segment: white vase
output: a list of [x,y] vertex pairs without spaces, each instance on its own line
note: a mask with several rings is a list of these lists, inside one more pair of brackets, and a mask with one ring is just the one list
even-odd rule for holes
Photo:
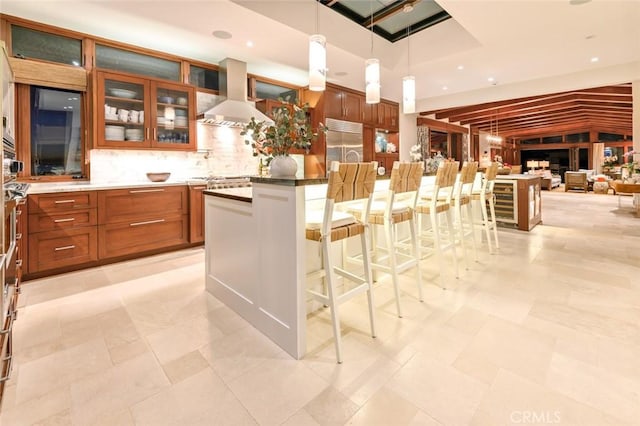
[[298,165],[296,161],[290,156],[281,155],[283,156],[274,156],[270,163],[270,173],[272,177],[295,177],[297,170]]

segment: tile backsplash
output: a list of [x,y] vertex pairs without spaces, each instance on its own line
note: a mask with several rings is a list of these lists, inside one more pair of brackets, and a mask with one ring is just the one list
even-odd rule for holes
[[180,181],[197,176],[220,175],[255,175],[258,170],[258,157],[253,157],[250,147],[244,144],[244,138],[239,134],[241,129],[210,126],[198,124],[198,133],[199,147],[206,148],[207,152],[194,152],[143,150],[96,149],[90,152],[91,166],[91,182],[138,182],[147,181],[146,172],[172,172],[169,181]]

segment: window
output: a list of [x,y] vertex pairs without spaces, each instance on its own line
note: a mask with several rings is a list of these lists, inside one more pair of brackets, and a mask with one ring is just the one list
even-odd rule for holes
[[181,70],[179,62],[151,56],[117,48],[96,44],[96,66],[99,68],[120,71],[146,76],[175,81],[180,81]]
[[286,87],[275,84],[262,81],[256,80],[255,84],[256,88],[255,98],[264,99],[270,99],[277,100],[280,98],[287,100],[292,103],[297,103],[298,99],[298,90],[290,87]]
[[542,139],[542,143],[545,144],[558,143],[562,143],[562,136],[550,136],[546,137],[543,137]]
[[531,138],[533,139],[529,139],[521,140],[520,143],[522,145],[528,145],[539,144],[540,142],[540,138]]
[[602,142],[609,141],[620,141],[624,139],[624,136],[620,134],[616,134],[600,132],[598,134],[598,140]]
[[219,90],[219,82],[218,71],[193,65],[190,65],[190,72],[189,83],[197,87],[217,91]]
[[589,136],[589,132],[585,132],[581,133],[571,134],[566,135],[566,142],[573,143],[585,142],[589,142],[590,138]]
[[73,91],[30,86],[30,157],[29,161],[31,176],[59,176],[82,175],[84,159],[82,137],[82,93]]
[[11,24],[11,35],[12,51],[13,55],[20,55],[26,58],[40,59],[53,62],[78,66],[82,66],[82,42],[81,40],[35,30]]

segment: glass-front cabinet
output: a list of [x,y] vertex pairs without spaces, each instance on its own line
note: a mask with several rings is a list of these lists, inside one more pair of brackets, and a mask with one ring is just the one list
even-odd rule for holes
[[160,149],[165,150],[196,150],[195,107],[195,93],[191,86],[164,82],[114,73],[97,72],[97,124],[96,147],[102,148]]

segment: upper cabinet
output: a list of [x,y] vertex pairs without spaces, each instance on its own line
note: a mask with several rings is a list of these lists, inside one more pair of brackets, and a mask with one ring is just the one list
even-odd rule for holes
[[364,99],[363,95],[339,88],[335,87],[327,86],[324,96],[325,96],[324,105],[324,116],[327,118],[331,118],[356,122],[362,122],[362,107],[364,103]]
[[399,104],[388,101],[383,100],[378,105],[377,114],[377,126],[390,131],[399,131]]
[[118,148],[180,150],[196,150],[195,105],[195,89],[191,86],[175,83],[171,83],[121,74],[98,71],[97,76],[97,97],[96,116],[97,132],[95,140],[97,148]]

